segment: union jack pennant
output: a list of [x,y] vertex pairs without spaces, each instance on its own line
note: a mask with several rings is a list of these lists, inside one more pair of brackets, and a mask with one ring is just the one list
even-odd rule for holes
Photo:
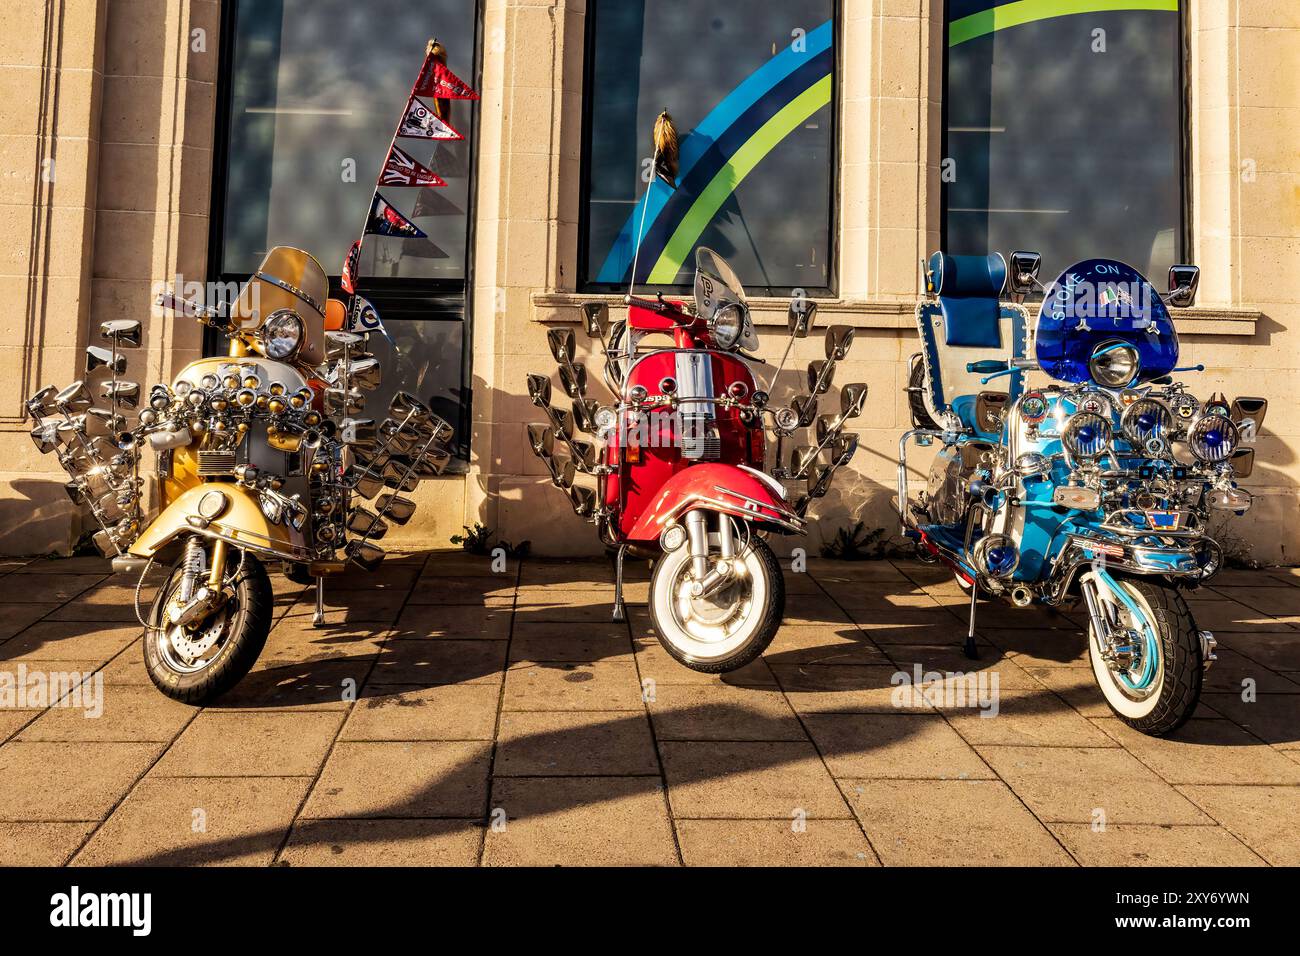
[[379,181],[380,185],[397,186],[440,187],[447,183],[431,170],[421,164],[394,144],[381,172]]
[[413,96],[398,131],[398,136],[438,140],[463,140],[463,135],[417,98]]
[[372,202],[364,233],[405,238],[427,238],[427,234],[414,225],[411,221],[393,208],[377,191]]

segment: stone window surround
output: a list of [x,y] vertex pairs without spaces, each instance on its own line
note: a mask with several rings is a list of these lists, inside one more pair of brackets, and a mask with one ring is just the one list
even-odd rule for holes
[[[864,15],[843,10],[838,21],[842,51],[837,98],[839,137],[836,256],[838,296],[816,297],[823,315],[853,327],[910,330],[919,286],[919,260],[938,245],[941,58],[930,56],[942,44],[941,0],[922,0],[920,16],[886,16],[875,10]],[[1228,105],[1240,102],[1235,71],[1219,68],[1231,54],[1231,12],[1205,0],[1190,0],[1185,16],[1189,95],[1189,229],[1194,250],[1190,260],[1228,261],[1240,214],[1238,193],[1214,160],[1236,150]],[[550,164],[550,190],[555,216],[549,237],[546,287],[529,293],[530,320],[539,323],[578,323],[581,302],[606,301],[615,312],[622,307],[621,296],[577,293],[571,278],[577,275],[577,226],[583,196],[573,183],[560,183],[563,162]],[[560,2],[567,14],[552,21],[564,39],[555,45],[557,89],[552,106],[561,114],[560,154],[570,156],[582,149],[581,99],[585,50],[585,2]],[[1253,337],[1262,314],[1240,302],[1240,276],[1207,272],[1202,275],[1199,306],[1173,312],[1179,331],[1186,335]],[[758,326],[785,325],[785,299],[758,298],[751,301]],[[910,240],[916,248],[905,273],[901,255],[883,248]],[[489,18],[501,8],[488,0]]]

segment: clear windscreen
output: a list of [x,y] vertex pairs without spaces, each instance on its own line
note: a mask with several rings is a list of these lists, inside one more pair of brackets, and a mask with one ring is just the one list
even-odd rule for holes
[[696,250],[696,272],[694,290],[697,314],[710,321],[723,306],[730,304],[747,305],[743,286],[732,268],[720,255],[705,246]]

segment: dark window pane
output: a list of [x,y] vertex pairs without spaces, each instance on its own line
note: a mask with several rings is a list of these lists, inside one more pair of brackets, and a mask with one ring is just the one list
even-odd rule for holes
[[1124,10],[1053,16],[995,30],[981,12],[998,5],[986,0],[948,0],[947,151],[955,181],[945,183],[945,249],[951,253],[969,254],[1022,249],[1042,252],[1045,282],[1078,260],[1099,256],[1123,260],[1159,281],[1182,252],[1181,61],[1180,16],[1176,10]]
[[[269,246],[296,245],[315,254],[330,274],[338,275],[347,250],[360,234],[381,165],[424,56],[426,41],[435,33],[448,49],[450,69],[474,84],[475,2],[464,0],[239,0],[235,28],[222,272],[245,275],[255,269]],[[361,271],[364,276],[465,280],[468,227],[470,139],[474,104],[453,100],[450,121],[467,139],[453,142],[401,139],[399,146],[440,175],[449,186],[435,189],[384,187],[383,196],[429,235],[428,240],[370,236],[366,238]]]
[[[831,243],[834,146],[833,78],[835,58],[833,0],[714,0],[707,4],[673,0],[592,0],[587,157],[585,279],[594,287],[622,286],[629,279],[644,208],[644,236],[637,259],[637,281],[680,286],[692,281],[694,247],[706,244],[727,258],[751,291],[799,288],[824,290],[832,285]],[[649,186],[650,204],[637,205],[648,189],[644,178],[655,116],[667,107],[681,135],[682,169],[676,192],[657,182]]]

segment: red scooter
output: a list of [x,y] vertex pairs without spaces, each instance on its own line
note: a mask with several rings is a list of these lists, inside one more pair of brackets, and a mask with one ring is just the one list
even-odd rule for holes
[[[615,621],[623,620],[622,563],[627,552],[655,559],[648,605],[660,642],[680,663],[699,671],[717,673],[739,669],[762,653],[776,633],[784,614],[785,590],[781,567],[763,536],[767,533],[804,534],[809,503],[827,492],[833,475],[856,451],[858,435],[842,431],[848,420],[861,414],[867,391],[866,384],[845,385],[839,414],[817,417],[817,396],[830,389],[835,363],[849,352],[853,329],[839,325],[827,331],[827,360],[812,363],[808,373],[810,395],[775,410],[751,368],[758,343],[741,283],[728,265],[710,249],[697,249],[694,309],[670,299],[627,296],[628,318],[611,325],[607,303],[588,303],[583,309],[587,333],[601,343],[606,362],[603,375],[618,404],[603,407],[586,396],[587,369],[576,360],[573,330],[553,328],[548,337],[565,393],[573,400],[572,413],[551,406],[551,377],[531,374],[527,382],[532,402],[547,413],[549,423],[529,425],[530,444],[580,515],[592,521],[616,556]],[[775,461],[783,460],[782,445],[796,430],[815,426],[816,443],[794,449],[788,466],[767,471],[767,432],[775,436]],[[794,338],[807,336],[815,317],[816,303],[800,298],[790,304],[787,358]],[[782,480],[807,482],[805,492],[791,503]],[[668,336],[672,342],[644,347],[645,340]],[[595,436],[604,447],[579,437],[580,431]]]

